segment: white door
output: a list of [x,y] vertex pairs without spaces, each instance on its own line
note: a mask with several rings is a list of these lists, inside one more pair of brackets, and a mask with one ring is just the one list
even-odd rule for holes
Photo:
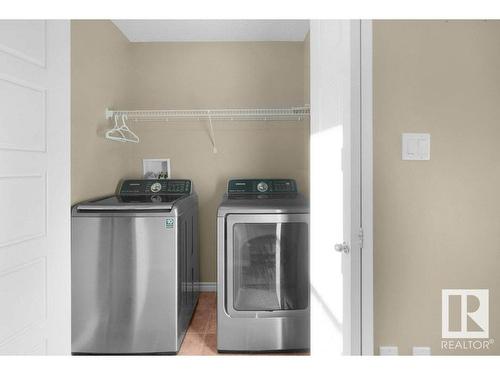
[[69,21],[0,21],[0,307],[0,354],[68,354],[70,350],[70,126],[70,36]]
[[[361,297],[360,216],[361,210],[360,169],[360,21],[321,21],[311,21],[310,37],[311,97],[311,254],[312,354],[361,354]],[[335,245],[344,243],[344,251],[338,252],[334,250]]]

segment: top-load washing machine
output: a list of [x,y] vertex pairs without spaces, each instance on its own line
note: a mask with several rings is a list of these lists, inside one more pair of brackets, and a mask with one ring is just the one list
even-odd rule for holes
[[198,199],[189,180],[126,180],[119,184],[116,195],[102,199],[79,203],[74,206],[72,213],[72,352],[76,354],[143,354],[176,353],[180,347],[198,299],[199,264],[198,257]]
[[305,198],[298,192],[296,182],[291,179],[235,179],[229,181],[227,191],[218,209],[217,225],[218,271],[217,306],[217,347],[219,351],[293,351],[308,350],[310,346],[309,242],[309,207]]

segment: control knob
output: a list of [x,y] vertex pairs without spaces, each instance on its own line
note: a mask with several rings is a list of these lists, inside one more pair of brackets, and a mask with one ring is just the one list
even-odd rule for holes
[[268,184],[262,181],[263,182],[259,182],[257,186],[257,190],[262,193],[266,192],[268,189]]
[[160,191],[162,187],[161,183],[157,182],[151,185],[151,188],[150,188],[153,193],[156,193]]

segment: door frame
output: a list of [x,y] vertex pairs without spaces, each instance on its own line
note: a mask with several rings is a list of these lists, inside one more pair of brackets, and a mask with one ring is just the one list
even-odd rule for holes
[[343,146],[350,154],[351,167],[349,176],[350,190],[344,194],[344,208],[349,205],[350,219],[349,228],[350,238],[345,238],[351,248],[349,254],[341,254],[351,269],[351,288],[349,296],[344,296],[344,314],[350,317],[350,330],[344,331],[350,337],[344,337],[344,354],[357,355],[373,355],[374,351],[373,320],[373,112],[373,87],[372,56],[373,52],[372,43],[372,20],[351,20],[351,80],[350,84],[351,100],[350,128],[344,136],[344,142],[349,142],[348,146]]
[[360,355],[374,355],[374,338],[373,317],[374,313],[373,284],[373,63],[373,36],[371,20],[360,20],[360,128],[361,192],[361,217],[362,239],[361,262],[361,351]]

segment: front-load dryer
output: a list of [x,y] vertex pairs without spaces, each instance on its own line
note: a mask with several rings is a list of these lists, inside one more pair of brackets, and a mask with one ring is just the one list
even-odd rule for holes
[[227,191],[218,209],[217,224],[217,283],[217,347],[219,351],[255,352],[278,351],[306,351],[310,346],[309,242],[309,207],[307,201],[297,190],[296,181],[289,179],[235,179],[229,181]]

